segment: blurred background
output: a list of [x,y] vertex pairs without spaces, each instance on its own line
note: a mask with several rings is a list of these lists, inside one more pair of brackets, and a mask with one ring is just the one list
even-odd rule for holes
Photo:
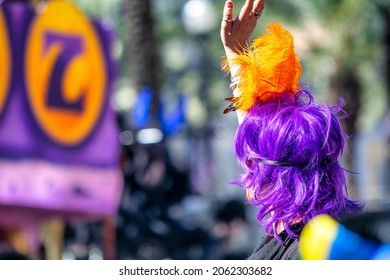
[[[48,259],[245,259],[252,251],[264,232],[256,220],[257,209],[245,202],[245,191],[229,183],[238,177],[241,171],[234,157],[233,138],[238,123],[235,114],[222,115],[223,109],[228,105],[224,98],[230,96],[229,77],[220,70],[220,60],[223,54],[219,31],[224,0],[140,0],[8,1],[0,1],[0,103],[0,254],[3,259],[17,258]],[[278,21],[294,34],[296,49],[303,67],[301,85],[312,92],[319,102],[335,103],[344,98],[349,116],[343,122],[348,139],[343,165],[347,170],[350,195],[365,202],[367,211],[385,209],[390,203],[389,169],[390,165],[390,0],[357,1],[349,0],[327,0],[309,1],[273,0],[267,2],[254,36],[264,34],[268,23]],[[241,7],[245,1],[235,0],[236,7]],[[84,122],[77,135],[79,122]]]

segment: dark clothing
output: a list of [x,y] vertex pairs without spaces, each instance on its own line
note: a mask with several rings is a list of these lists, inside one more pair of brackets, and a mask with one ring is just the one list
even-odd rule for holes
[[[283,242],[278,241],[275,237],[265,234],[261,240],[259,244],[252,254],[249,256],[248,260],[291,260],[300,259],[298,251],[298,241],[288,236],[287,232],[284,231],[279,234],[279,236]],[[302,223],[291,226],[291,229],[295,234],[299,235],[303,227]]]

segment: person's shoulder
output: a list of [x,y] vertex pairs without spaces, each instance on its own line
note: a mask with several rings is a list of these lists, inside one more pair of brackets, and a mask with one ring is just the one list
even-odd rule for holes
[[273,259],[273,257],[277,254],[280,249],[281,244],[277,239],[272,236],[265,234],[261,239],[255,250],[253,252],[248,258],[248,260],[266,260]]
[[296,260],[300,259],[299,255],[298,246],[299,242],[298,240],[294,240],[286,249],[281,259],[286,260]]

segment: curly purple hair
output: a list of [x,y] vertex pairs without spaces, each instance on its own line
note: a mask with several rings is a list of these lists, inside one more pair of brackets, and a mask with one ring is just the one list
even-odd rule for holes
[[254,188],[254,198],[249,200],[250,203],[260,207],[257,218],[259,222],[265,224],[265,231],[272,235],[276,230],[276,225],[282,222],[288,234],[294,239],[298,237],[290,228],[296,217],[301,217],[304,224],[316,215],[327,214],[337,219],[349,214],[361,211],[363,207],[361,203],[349,199],[347,189],[344,170],[340,165],[339,160],[342,155],[346,137],[342,130],[339,120],[344,117],[346,113],[342,110],[343,104],[331,106],[315,104],[313,96],[307,91],[302,90],[293,96],[289,95],[264,103],[256,104],[250,109],[236,132],[235,141],[235,150],[237,158],[244,171],[240,178],[232,183],[245,188]]

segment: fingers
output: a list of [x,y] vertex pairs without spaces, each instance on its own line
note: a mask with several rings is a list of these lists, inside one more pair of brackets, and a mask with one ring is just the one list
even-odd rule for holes
[[253,5],[253,10],[252,8],[253,13],[258,13],[258,16],[255,17],[259,18],[263,12],[265,4],[265,0],[255,0],[254,4]]
[[224,45],[226,53],[237,53],[237,50],[247,46],[249,40],[251,35],[257,24],[257,20],[260,16],[264,8],[265,0],[246,0],[243,7],[242,7],[238,16],[234,20],[234,4],[232,0],[226,0],[224,7],[223,14],[223,20],[221,24],[221,33],[220,33],[223,45]]
[[265,4],[265,0],[255,0],[253,7],[253,11],[254,10],[261,12],[263,11]]
[[231,0],[227,0],[225,3],[224,9],[223,12],[223,20],[221,26],[221,35],[223,39],[230,35],[231,29],[233,22],[234,8],[234,4]]
[[241,22],[243,19],[247,19],[250,15],[252,11],[254,2],[254,0],[246,0],[246,1],[240,12],[240,15],[239,13],[238,17]]
[[265,1],[266,0],[247,0],[244,5],[238,17],[240,21],[247,19],[252,19],[252,17],[256,18],[257,19],[260,17],[264,9]]
[[233,19],[234,11],[234,4],[232,0],[227,0],[225,3],[223,14],[224,18],[229,19],[229,20]]

